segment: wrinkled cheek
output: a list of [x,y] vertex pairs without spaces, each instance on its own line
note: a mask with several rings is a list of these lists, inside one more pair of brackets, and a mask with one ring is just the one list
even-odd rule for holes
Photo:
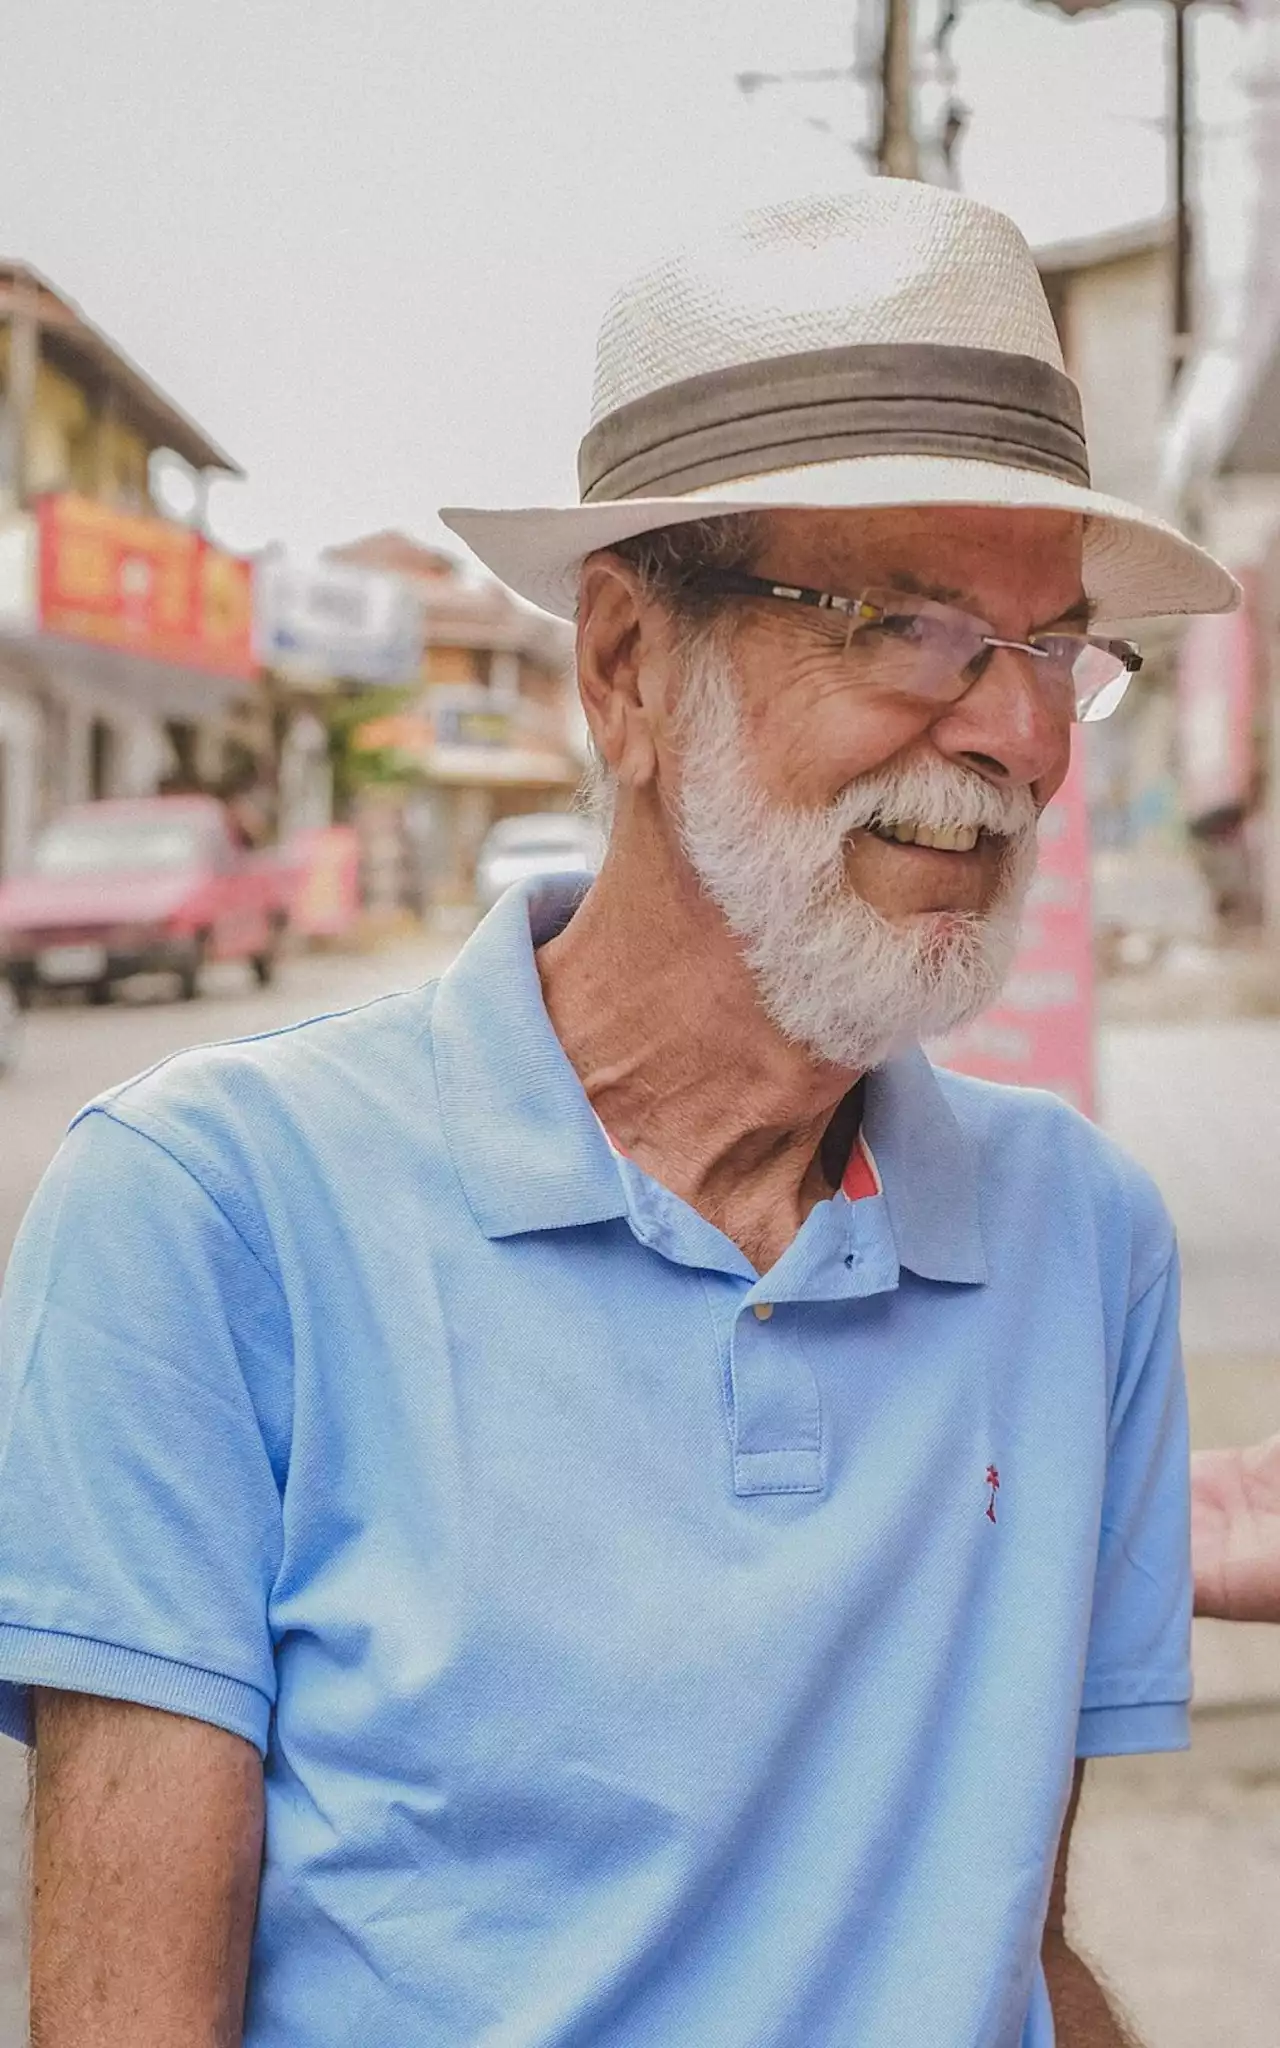
[[877,775],[917,751],[928,728],[928,710],[890,693],[852,693],[846,684],[837,692],[802,675],[775,679],[767,693],[751,696],[743,707],[743,729],[750,771],[775,802],[791,807],[810,808],[835,804],[851,784],[868,775]]

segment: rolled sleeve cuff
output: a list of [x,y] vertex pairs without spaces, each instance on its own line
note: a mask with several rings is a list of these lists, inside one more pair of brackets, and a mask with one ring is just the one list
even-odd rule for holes
[[1078,1758],[1186,1750],[1191,1744],[1189,1706],[1185,1700],[1084,1708],[1079,1718],[1076,1754]]
[[237,1679],[151,1654],[80,1636],[0,1623],[0,1732],[29,1745],[33,1738],[29,1689],[40,1687],[132,1702],[211,1723],[245,1739],[266,1755],[272,1702],[255,1687]]

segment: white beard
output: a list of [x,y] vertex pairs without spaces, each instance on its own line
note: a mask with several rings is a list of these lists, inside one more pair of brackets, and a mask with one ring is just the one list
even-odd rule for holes
[[[676,822],[690,866],[741,945],[766,1013],[780,1033],[817,1059],[851,1071],[864,1072],[913,1041],[940,1037],[972,1020],[997,995],[1015,955],[1022,906],[1037,858],[1035,806],[1027,789],[1005,791],[932,755],[856,778],[828,808],[799,810],[778,805],[760,788],[747,761],[733,663],[715,640],[690,654],[681,709],[683,744]],[[985,912],[938,911],[891,922],[851,890],[845,867],[848,836],[872,822],[918,822],[936,829],[971,827],[1008,836],[997,897]]]

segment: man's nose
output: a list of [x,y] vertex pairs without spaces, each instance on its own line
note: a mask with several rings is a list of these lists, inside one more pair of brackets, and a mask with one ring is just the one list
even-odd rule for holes
[[1032,788],[1040,802],[1046,802],[1064,779],[1070,760],[1072,708],[1068,694],[1037,671],[1041,665],[1034,654],[997,645],[971,687],[935,721],[931,736],[939,750],[1001,783],[1015,783]]

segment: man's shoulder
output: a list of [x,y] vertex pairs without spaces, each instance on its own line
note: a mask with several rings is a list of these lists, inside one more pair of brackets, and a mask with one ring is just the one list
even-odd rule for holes
[[934,1070],[950,1109],[975,1146],[981,1183],[1016,1190],[1015,1197],[1066,1211],[1068,1192],[1079,1198],[1075,1206],[1087,1210],[1101,1231],[1124,1238],[1130,1249],[1131,1298],[1136,1299],[1167,1266],[1175,1247],[1174,1227],[1161,1194],[1150,1174],[1095,1122],[1059,1096],[1047,1090],[990,1082],[939,1067]]
[[253,1171],[257,1163],[282,1165],[299,1151],[367,1159],[382,1127],[404,1131],[408,1124],[427,1140],[437,1112],[431,1053],[431,1019],[437,983],[429,982],[417,988],[384,996],[349,1009],[318,1015],[259,1034],[185,1049],[94,1098],[78,1113],[75,1123],[102,1113],[162,1145],[201,1179]]

